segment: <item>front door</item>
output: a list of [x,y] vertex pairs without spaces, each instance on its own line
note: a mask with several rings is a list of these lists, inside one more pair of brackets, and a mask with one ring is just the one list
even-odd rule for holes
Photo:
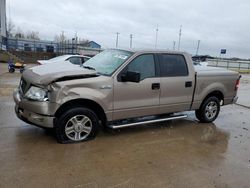
[[[113,118],[114,120],[132,117],[137,117],[155,114],[157,114],[159,105],[160,85],[160,78],[156,78],[156,73],[155,58],[153,54],[144,54],[136,57],[130,62],[128,64],[118,75],[114,82],[114,109]],[[127,71],[137,72],[140,73],[140,82],[137,83],[133,82],[123,82],[120,78],[122,73],[128,72]]]

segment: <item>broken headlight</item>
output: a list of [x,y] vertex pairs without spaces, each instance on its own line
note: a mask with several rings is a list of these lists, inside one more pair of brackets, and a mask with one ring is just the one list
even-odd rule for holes
[[31,86],[29,90],[26,92],[25,97],[25,98],[37,101],[48,101],[48,91],[45,89],[33,86]]

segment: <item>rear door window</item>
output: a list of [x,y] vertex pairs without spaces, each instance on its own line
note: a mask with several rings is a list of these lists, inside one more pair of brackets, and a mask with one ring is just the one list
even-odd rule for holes
[[186,61],[183,55],[175,54],[161,54],[160,57],[160,66],[161,76],[164,77],[172,77],[183,76],[187,76],[188,74],[188,68],[186,62]]

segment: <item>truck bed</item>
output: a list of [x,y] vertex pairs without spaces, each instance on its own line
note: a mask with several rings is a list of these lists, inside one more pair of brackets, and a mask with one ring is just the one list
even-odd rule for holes
[[237,72],[221,68],[213,67],[202,66],[196,65],[198,66],[194,66],[196,73],[196,85],[194,93],[194,98],[192,106],[192,109],[198,109],[200,105],[204,99],[204,96],[206,96],[210,93],[216,90],[217,91],[221,93],[224,99],[223,103],[224,105],[232,103],[233,98],[236,96],[235,83],[239,76]]

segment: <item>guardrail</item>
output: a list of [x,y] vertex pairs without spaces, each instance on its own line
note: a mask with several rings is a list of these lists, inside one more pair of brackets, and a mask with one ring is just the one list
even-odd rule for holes
[[207,62],[208,62],[208,66],[219,67],[225,68],[228,69],[237,71],[243,73],[250,73],[250,61],[234,61],[230,60],[214,59],[208,59]]

